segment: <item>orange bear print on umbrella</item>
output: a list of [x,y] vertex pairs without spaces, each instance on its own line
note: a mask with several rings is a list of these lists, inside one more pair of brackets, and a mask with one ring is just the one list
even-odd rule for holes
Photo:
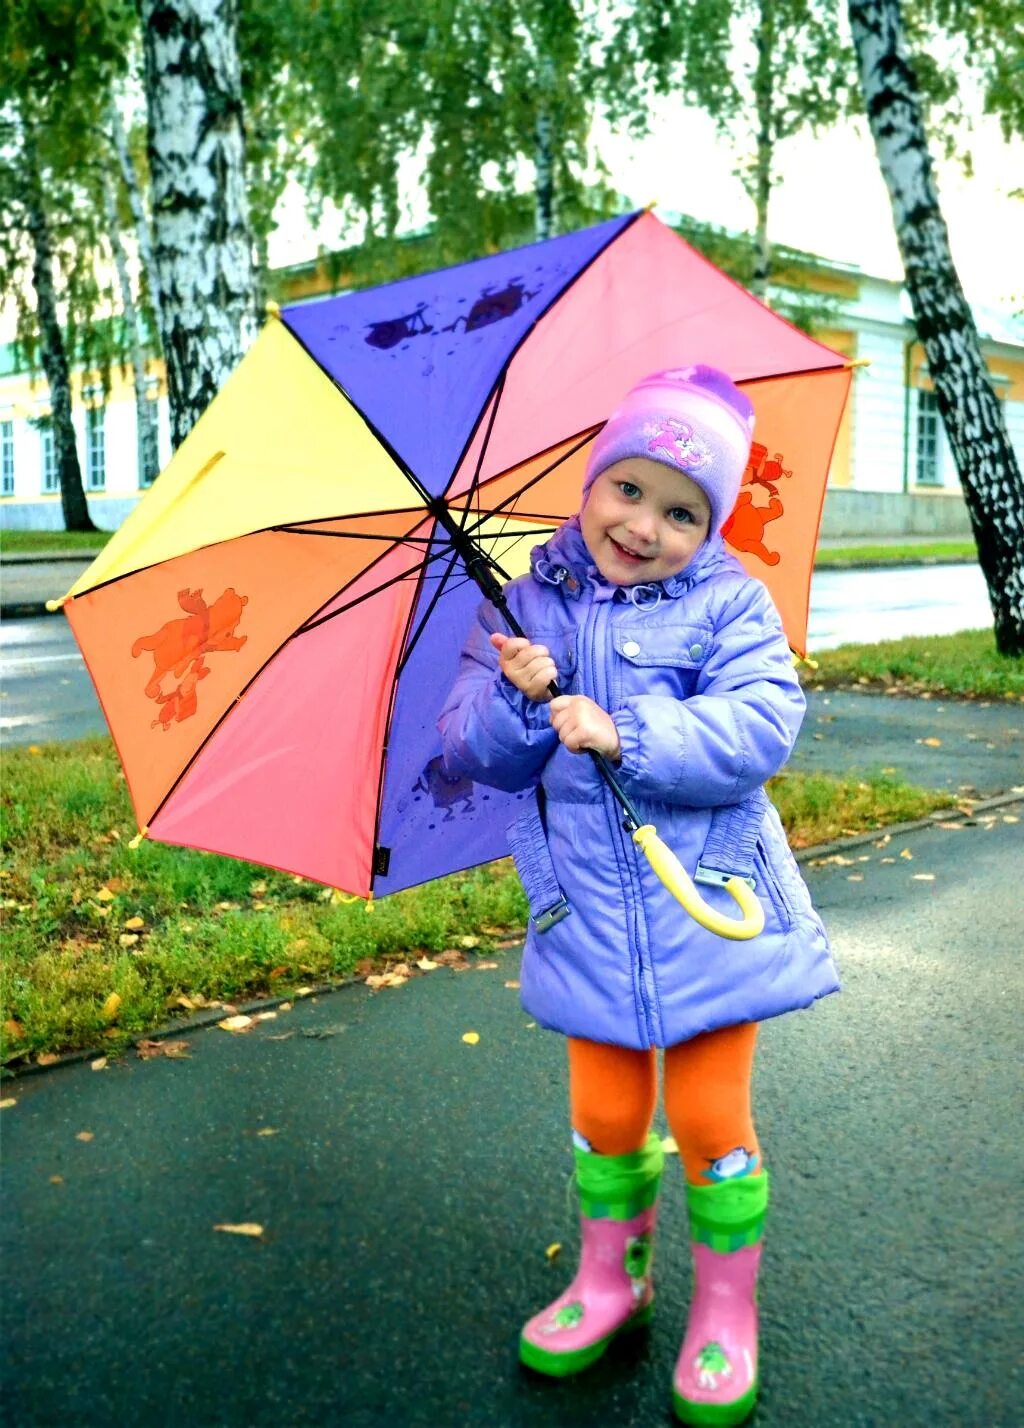
[[[764,543],[764,527],[784,514],[784,503],[779,499],[777,482],[783,477],[790,478],[793,471],[783,468],[782,453],[775,453],[771,460],[767,460],[767,446],[754,442],[752,446],[747,466],[742,479],[742,489],[732,513],[722,529],[722,536],[734,549],[755,555],[769,566],[776,566],[781,558],[778,552],[769,550]],[[767,506],[755,505],[752,487],[758,486],[767,490],[770,498]]]
[[[207,605],[201,590],[180,589],[177,602],[186,613],[185,617],[170,620],[153,634],[140,636],[132,646],[133,659],[147,651],[153,653],[154,669],[143,692],[161,706],[159,717],[150,726],[168,729],[172,722],[180,722],[197,712],[197,684],[212,672],[203,661],[206,653],[239,651],[248,637],[234,633],[248,599],[229,586],[211,605]],[[167,693],[164,689],[164,680],[169,674],[177,683]]]

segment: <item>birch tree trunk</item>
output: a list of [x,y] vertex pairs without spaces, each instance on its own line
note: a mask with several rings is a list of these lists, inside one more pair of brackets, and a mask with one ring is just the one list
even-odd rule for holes
[[543,56],[540,62],[541,88],[542,96],[535,127],[535,240],[542,241],[550,238],[554,233],[555,157],[555,137],[551,114],[551,91],[555,81],[553,64],[549,56]]
[[55,461],[61,494],[64,528],[69,531],[91,531],[97,529],[91,518],[83,486],[72,416],[69,364],[59,317],[53,274],[54,247],[44,201],[34,140],[27,122],[24,127],[25,176],[22,197],[33,248],[33,285],[36,296],[42,363],[49,389]]
[[973,316],[962,291],[950,251],[946,225],[940,209],[914,76],[907,62],[898,0],[847,0],[867,114],[890,199],[918,336],[924,347],[938,405],[961,480],[993,612],[996,646],[1002,654],[1024,655],[1024,483],[982,355]]
[[111,247],[120,288],[123,312],[127,328],[131,355],[137,426],[137,459],[140,484],[146,484],[154,478],[159,468],[158,444],[156,422],[156,405],[147,395],[146,360],[141,336],[138,311],[133,296],[124,246],[121,239],[115,200],[109,174],[104,167],[101,176]]
[[773,0],[761,0],[755,38],[758,57],[755,74],[755,104],[757,115],[756,156],[752,188],[756,212],[755,263],[750,289],[760,300],[765,301],[770,270],[771,254],[767,230],[772,179],[771,175],[774,142],[773,121],[773,71],[774,29]]
[[118,160],[133,220],[140,256],[145,270],[149,294],[159,330],[162,330],[162,312],[160,284],[154,256],[150,225],[145,209],[137,172],[132,158],[120,113],[115,101],[111,98],[107,112],[107,121],[111,137]]
[[236,0],[140,0],[148,109],[148,149],[151,177],[155,267],[161,293],[161,334],[167,373],[173,443],[179,445],[240,359],[255,331],[252,262],[246,193],[240,74],[236,37]]

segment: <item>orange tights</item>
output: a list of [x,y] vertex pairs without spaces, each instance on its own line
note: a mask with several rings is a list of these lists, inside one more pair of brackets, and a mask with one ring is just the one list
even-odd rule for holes
[[[664,1050],[664,1094],[666,1117],[679,1149],[688,1182],[707,1185],[716,1177],[706,1174],[715,1161],[739,1149],[758,1157],[757,1170],[761,1170],[760,1151],[751,1115],[750,1086],[758,1024],[749,1023],[706,1033]],[[652,1123],[657,1097],[657,1062],[654,1048],[642,1051],[573,1038],[568,1039],[572,1127],[600,1154],[614,1155],[637,1151],[644,1143]]]

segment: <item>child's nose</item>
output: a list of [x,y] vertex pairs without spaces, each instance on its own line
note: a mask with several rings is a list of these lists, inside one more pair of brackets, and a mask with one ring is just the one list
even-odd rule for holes
[[657,538],[656,523],[651,515],[637,512],[628,523],[628,529],[632,538],[648,546],[655,544]]

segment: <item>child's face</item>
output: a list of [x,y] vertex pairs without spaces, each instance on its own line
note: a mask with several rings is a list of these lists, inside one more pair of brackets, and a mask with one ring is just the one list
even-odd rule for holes
[[610,583],[626,586],[663,580],[684,570],[707,538],[710,520],[710,505],[704,492],[687,475],[641,457],[631,457],[607,467],[594,481],[580,515],[581,534],[600,573]]

